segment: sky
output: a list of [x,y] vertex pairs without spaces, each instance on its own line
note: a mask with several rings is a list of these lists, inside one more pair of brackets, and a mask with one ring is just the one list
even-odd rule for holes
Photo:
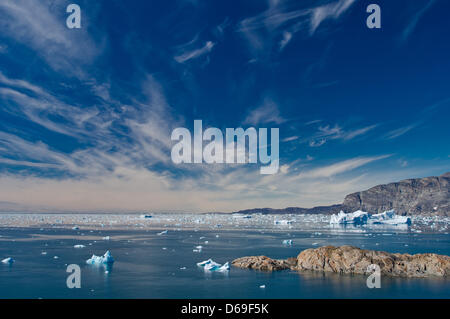
[[[292,206],[305,207],[341,203],[347,194],[401,179],[437,175],[450,171],[450,79],[449,2],[445,0],[390,1],[370,0],[244,0],[240,1],[172,0],[165,1],[111,0],[0,0],[0,211],[107,212],[225,212],[258,207],[282,208]],[[259,164],[174,164],[171,160],[171,131],[179,126],[193,130],[194,120],[203,120],[203,127],[232,128],[280,128],[280,171],[273,175],[260,175]],[[381,7],[381,29],[368,29],[366,7],[373,2]],[[66,8],[72,2],[81,7],[81,29],[68,29]]]

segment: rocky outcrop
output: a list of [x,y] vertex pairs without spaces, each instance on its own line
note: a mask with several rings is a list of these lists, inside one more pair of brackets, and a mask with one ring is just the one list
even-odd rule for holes
[[429,177],[403,180],[399,182],[376,186],[364,191],[354,193],[346,196],[343,203],[343,207],[345,211],[350,212],[358,210],[366,211],[372,214],[381,213],[387,210],[395,209],[397,214],[406,215],[428,214],[450,216],[450,172],[438,177]]
[[239,258],[233,261],[232,264],[233,265],[240,268],[248,268],[257,270],[268,271],[282,270],[292,268],[290,267],[296,263],[294,261],[291,265],[288,260],[282,260],[272,259],[265,256],[254,256],[250,257],[245,257]]
[[348,246],[335,247],[331,246],[319,247],[321,248],[303,250],[296,258],[290,258],[286,260],[271,259],[265,256],[249,257],[245,257],[234,260],[232,264],[237,267],[269,271],[288,269],[303,271],[304,270],[331,272],[342,274],[368,274],[372,272],[367,267],[373,263],[379,266],[382,275],[398,277],[429,277],[433,276],[444,277],[450,277],[450,257],[448,256],[428,253],[411,255],[409,254],[395,254],[381,251],[365,250],[356,247]]

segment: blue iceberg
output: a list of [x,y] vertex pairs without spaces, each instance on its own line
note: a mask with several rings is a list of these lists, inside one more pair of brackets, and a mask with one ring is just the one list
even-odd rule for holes
[[103,265],[110,264],[114,263],[114,259],[111,254],[110,251],[108,251],[102,256],[91,255],[93,256],[85,262],[88,264],[97,265]]
[[201,262],[197,263],[197,266],[202,267],[205,271],[214,272],[225,272],[229,271],[230,267],[229,263],[227,261],[226,263],[222,265],[218,263],[217,263],[211,259],[208,259],[208,260]]

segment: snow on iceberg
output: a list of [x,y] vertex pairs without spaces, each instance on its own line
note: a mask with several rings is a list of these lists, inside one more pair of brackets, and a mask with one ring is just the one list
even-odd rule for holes
[[411,225],[411,218],[407,216],[400,216],[395,214],[395,210],[391,210],[381,213],[377,214],[369,215],[369,213],[359,210],[352,213],[347,214],[342,211],[336,215],[332,215],[330,220],[330,224],[374,224],[397,225],[404,224]]
[[216,272],[225,272],[229,270],[230,268],[229,263],[227,262],[223,265],[217,263],[211,259],[208,259],[208,260],[201,262],[197,263],[197,266],[204,268],[205,271]]
[[330,224],[363,224],[367,223],[368,218],[369,214],[360,210],[359,210],[352,213],[347,214],[342,211],[340,211],[338,215],[333,214],[330,220]]
[[14,259],[10,257],[3,259],[1,262],[5,264],[10,264],[14,263]]
[[91,255],[93,256],[85,262],[88,264],[99,265],[106,264],[110,264],[114,263],[114,260],[109,250],[102,256]]

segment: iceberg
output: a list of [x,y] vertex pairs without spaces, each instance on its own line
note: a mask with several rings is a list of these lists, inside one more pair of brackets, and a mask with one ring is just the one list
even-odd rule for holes
[[169,233],[168,232],[168,230],[164,230],[166,231],[163,231],[159,233],[156,234],[159,236]]
[[400,216],[395,214],[395,210],[392,209],[378,214],[369,215],[369,213],[359,210],[352,213],[347,214],[342,211],[338,214],[331,215],[330,224],[354,224],[359,225],[366,224],[375,225],[373,224],[394,225],[411,225],[411,218],[408,216]]
[[110,264],[114,263],[114,260],[109,250],[102,256],[97,256],[93,254],[91,258],[86,261],[87,264],[98,265],[106,264]]
[[330,224],[366,224],[369,217],[369,213],[358,210],[356,212],[350,213],[347,214],[342,211],[340,211],[338,215],[334,214],[332,215],[330,220]]
[[374,224],[379,224],[394,225],[405,224],[410,225],[411,223],[411,218],[408,216],[404,216],[396,215],[394,209],[391,210],[387,211],[386,211],[382,213],[371,215],[369,219],[369,223]]
[[226,262],[226,263],[222,265],[218,263],[217,263],[211,259],[208,259],[208,260],[201,262],[197,263],[197,266],[204,268],[205,271],[216,272],[225,272],[229,270],[230,268],[229,262]]
[[10,257],[4,259],[3,258],[2,263],[6,264],[10,264],[14,263],[14,259]]
[[285,245],[292,245],[293,243],[293,241],[291,240],[284,240],[281,242]]
[[85,245],[79,244],[75,245],[74,244],[74,248],[85,248]]
[[144,219],[148,219],[153,217],[151,215],[147,215],[143,214],[145,215],[140,215],[140,218]]

